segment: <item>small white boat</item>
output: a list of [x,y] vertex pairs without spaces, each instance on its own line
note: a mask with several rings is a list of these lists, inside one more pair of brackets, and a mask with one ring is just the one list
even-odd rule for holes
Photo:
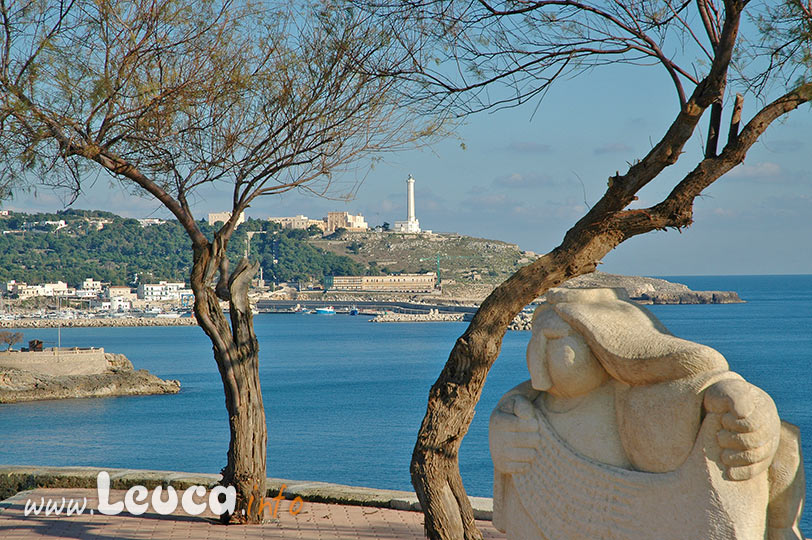
[[333,315],[337,312],[335,310],[332,306],[328,306],[326,307],[319,307],[315,309],[315,314],[322,315]]

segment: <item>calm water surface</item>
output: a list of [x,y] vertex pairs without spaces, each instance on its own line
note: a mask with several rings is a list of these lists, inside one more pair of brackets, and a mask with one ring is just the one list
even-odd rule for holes
[[[461,323],[371,324],[358,316],[259,315],[254,320],[261,347],[261,376],[269,426],[268,476],[411,490],[408,471],[410,455],[425,407],[428,390],[438,375],[456,338],[466,327]],[[78,465],[217,472],[224,466],[229,434],[221,384],[207,338],[198,327],[84,328],[62,330],[62,346],[94,346],[125,354],[135,365],[159,376],[181,380],[183,387],[179,395],[54,401],[0,406],[0,464]],[[802,427],[808,477],[812,479],[812,404],[809,397],[812,364],[812,276],[717,276],[671,278],[701,290],[737,290],[747,304],[699,306],[655,306],[651,309],[678,336],[708,344],[725,354],[733,369],[771,393],[783,418]],[[508,332],[501,355],[489,375],[477,413],[461,451],[461,470],[467,489],[471,495],[491,496],[492,468],[487,445],[487,419],[500,395],[528,377],[523,355],[529,333]],[[56,330],[26,330],[24,337],[56,342]],[[806,511],[805,530],[810,535],[812,524]]]

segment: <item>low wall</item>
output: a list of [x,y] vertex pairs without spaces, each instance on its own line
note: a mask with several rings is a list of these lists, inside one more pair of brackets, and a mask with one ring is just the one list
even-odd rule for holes
[[103,373],[108,370],[108,365],[103,348],[82,349],[72,348],[64,348],[58,349],[54,348],[45,350],[41,352],[0,352],[0,368],[12,368],[49,376],[82,375],[91,375]]
[[[222,475],[147,470],[82,467],[60,467],[0,465],[0,501],[21,491],[39,487],[60,488],[86,488],[97,489],[96,479],[99,472],[105,471],[110,475],[111,489],[128,489],[135,485],[142,485],[150,489],[160,486],[172,486],[177,490],[184,490],[193,485],[200,485],[210,488],[219,483]],[[385,508],[414,511],[421,511],[421,507],[414,492],[351,486],[313,481],[301,481],[273,478],[266,478],[266,496],[273,497],[284,487],[284,498],[292,499],[299,495],[304,501]],[[476,519],[491,520],[493,504],[492,498],[469,497]],[[0,503],[0,513],[4,509]]]

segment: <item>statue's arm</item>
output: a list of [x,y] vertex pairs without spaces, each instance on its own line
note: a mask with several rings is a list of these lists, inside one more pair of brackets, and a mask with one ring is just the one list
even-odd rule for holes
[[781,424],[775,404],[768,394],[759,388],[743,380],[727,379],[716,382],[705,390],[703,401],[705,412],[721,414],[721,428],[717,434],[717,440],[722,451],[720,458],[726,468],[725,475],[732,480],[748,480],[767,470],[777,450],[780,436]]
[[532,389],[531,382],[527,381],[509,391],[502,397],[491,415],[489,425],[489,446],[496,473],[511,474],[523,472],[534,458],[540,441],[538,420],[535,415],[535,408],[532,401],[538,396],[539,392]]
[[533,402],[540,393],[533,389],[529,380],[507,392],[500,400],[490,417],[489,432],[489,444],[494,467],[493,510],[493,526],[504,533],[508,524],[504,523],[503,508],[504,499],[510,482],[510,475],[524,471],[535,456],[536,449],[540,438]]

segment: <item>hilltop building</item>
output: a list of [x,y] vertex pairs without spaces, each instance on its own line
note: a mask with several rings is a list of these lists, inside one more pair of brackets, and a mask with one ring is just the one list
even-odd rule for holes
[[436,274],[432,272],[423,274],[409,274],[378,276],[325,276],[324,281],[325,290],[347,291],[384,292],[432,293],[436,286]]
[[368,230],[369,227],[362,214],[354,215],[350,214],[347,212],[328,212],[325,233],[330,234],[334,232],[339,228],[343,228],[349,231],[354,231],[359,232]]
[[[221,212],[217,213],[208,213],[208,224],[213,227],[217,222],[221,222],[225,223],[227,221],[231,218],[231,212]],[[238,226],[245,222],[245,216],[243,211],[239,217],[236,224]]]
[[141,218],[137,220],[141,226],[141,227],[145,227],[155,225],[160,225],[166,223],[166,220],[158,218]]
[[283,229],[307,229],[314,225],[324,232],[327,226],[326,219],[311,219],[303,215],[298,215],[293,217],[271,217],[267,220],[271,222],[279,223]]
[[414,185],[415,181],[413,177],[410,174],[406,181],[407,185],[407,221],[396,221],[393,228],[394,233],[395,232],[415,234],[421,232],[419,222],[415,215]]

